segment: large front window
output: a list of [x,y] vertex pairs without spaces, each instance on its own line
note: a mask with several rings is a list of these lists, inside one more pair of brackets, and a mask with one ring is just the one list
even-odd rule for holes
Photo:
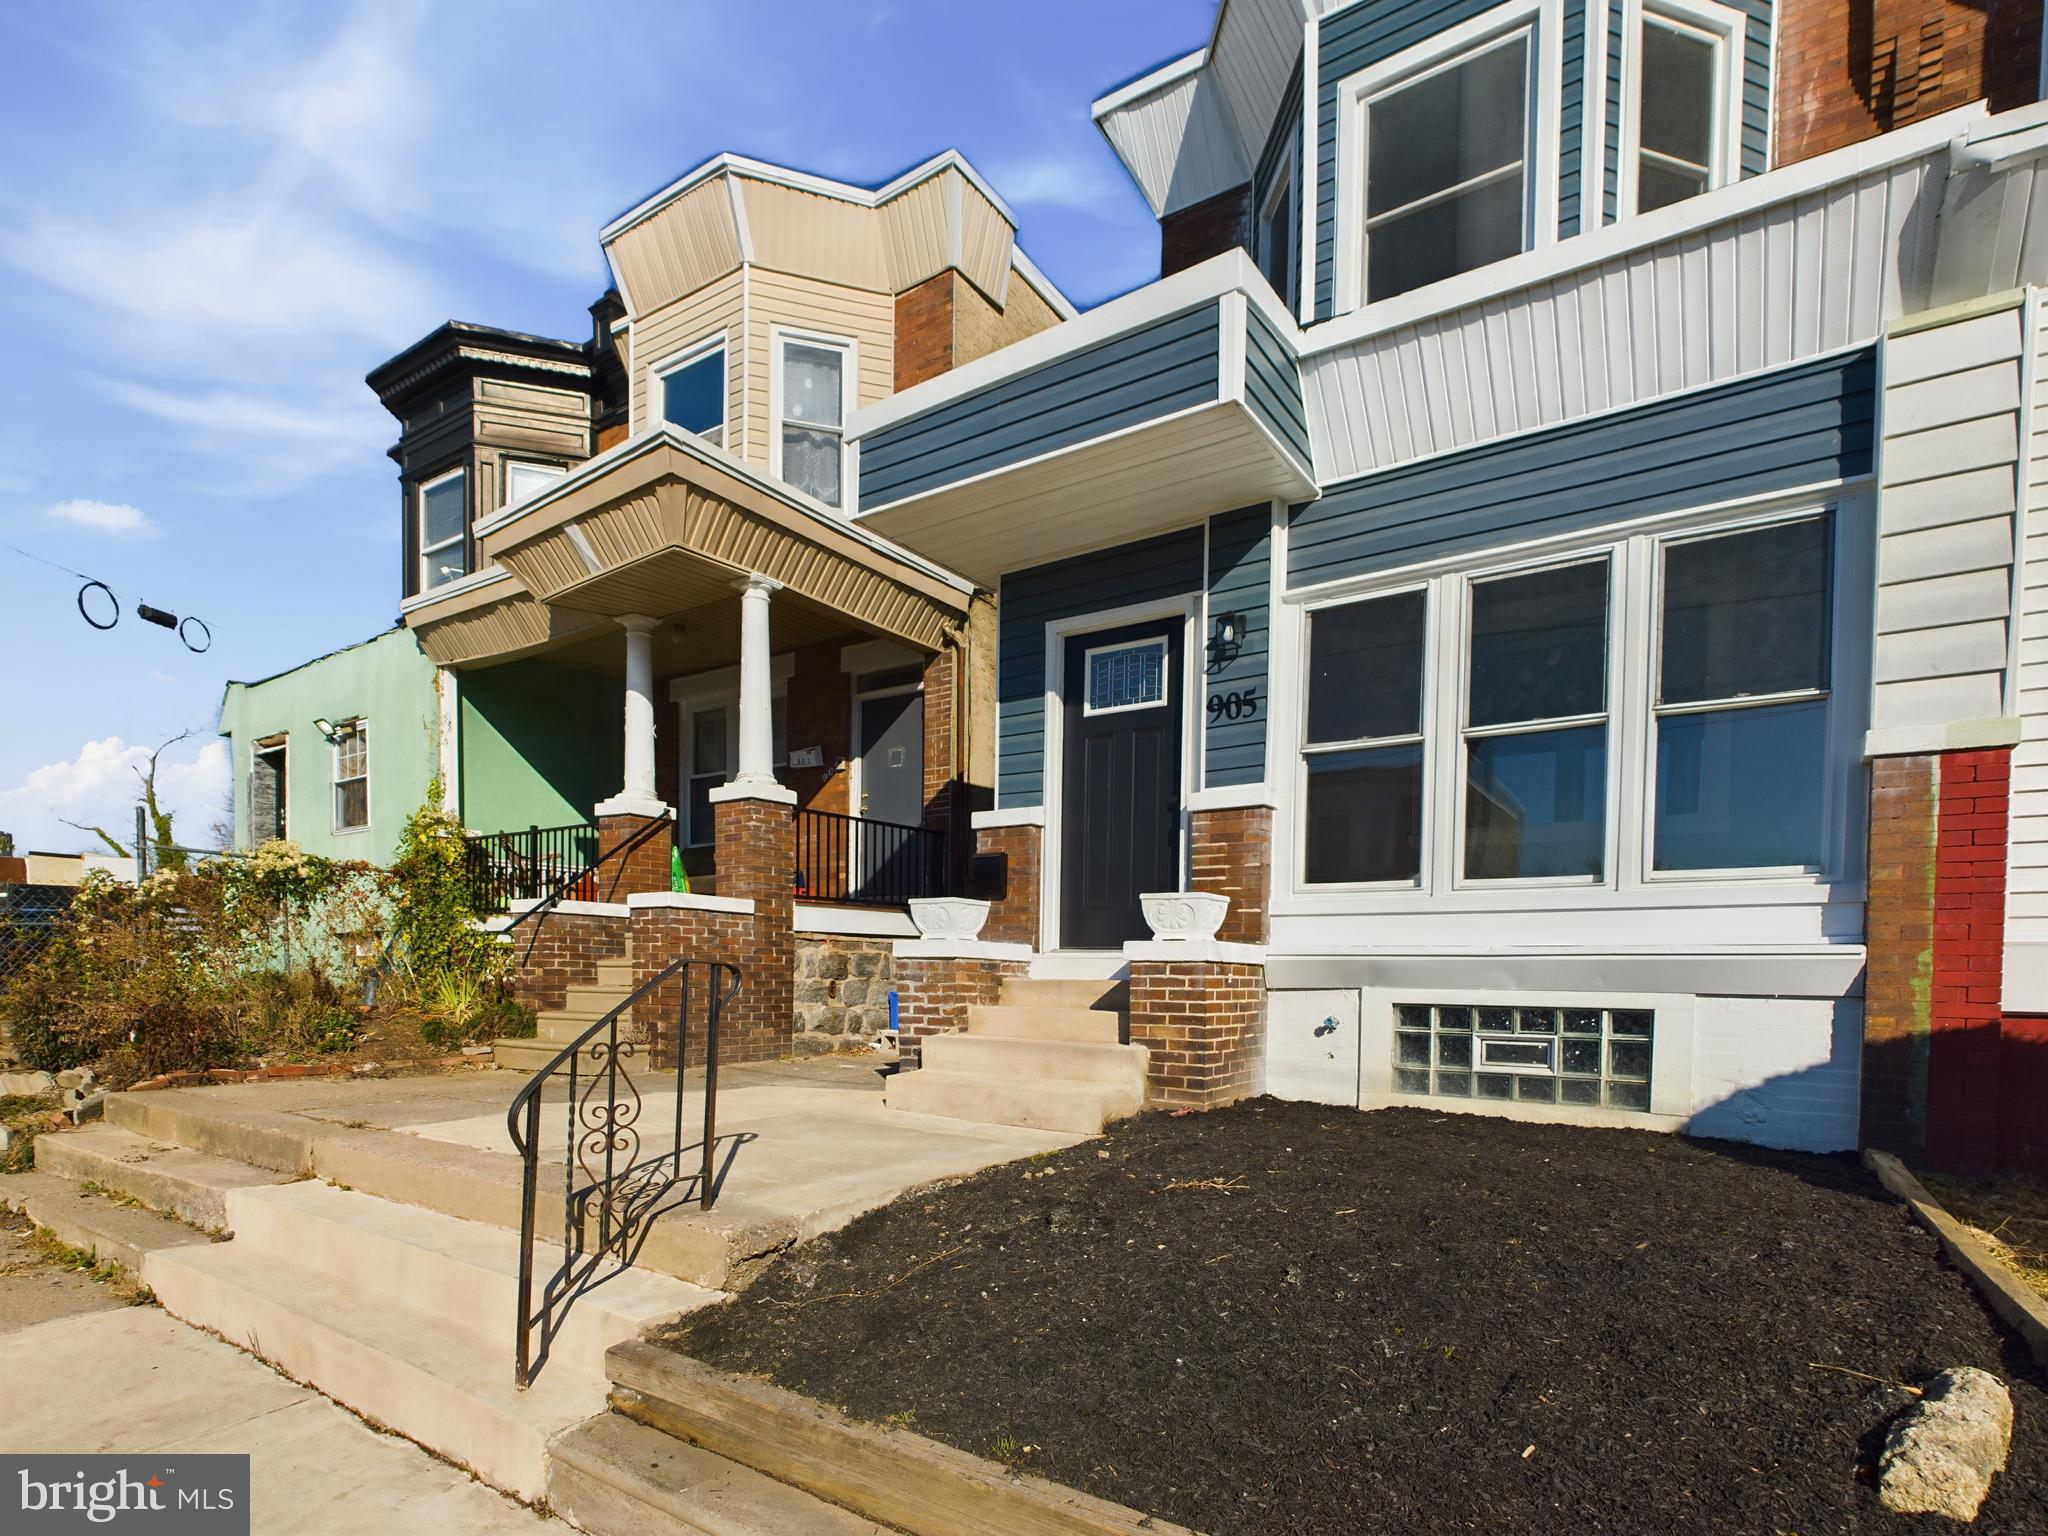
[[425,482],[420,488],[418,510],[418,545],[421,565],[419,591],[428,591],[467,574],[467,506],[466,473],[459,468]]
[[782,342],[780,386],[779,469],[781,479],[829,506],[838,507],[842,501],[845,395],[848,355],[844,346],[785,337]]
[[1830,519],[1815,517],[1737,533],[1668,544],[1663,554],[1653,865],[1659,871],[1818,866],[1821,862],[1831,612]]
[[1364,99],[1364,295],[1370,303],[1518,254],[1524,249],[1528,226],[1532,121],[1529,106],[1532,35],[1525,30]]
[[1467,880],[1601,878],[1604,869],[1607,738],[1606,704],[1609,562],[1604,558],[1474,582],[1470,590],[1466,735],[1467,771],[1463,871]]

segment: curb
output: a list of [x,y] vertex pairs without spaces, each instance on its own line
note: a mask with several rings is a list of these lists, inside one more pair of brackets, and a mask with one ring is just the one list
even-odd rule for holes
[[[369,1074],[361,1069],[374,1063],[345,1062],[332,1064],[297,1064],[247,1070],[229,1069],[189,1069],[164,1074],[129,1085],[125,1092],[144,1092],[182,1086],[300,1080],[307,1078],[344,1078]],[[377,1068],[378,1075],[398,1075],[413,1071],[493,1064],[490,1053],[475,1055],[455,1055],[394,1061]]]
[[1939,1205],[1921,1183],[1891,1154],[1873,1149],[1864,1151],[1863,1161],[1890,1193],[1904,1202],[1918,1220],[1936,1234],[1951,1261],[1972,1280],[1994,1312],[2020,1334],[2038,1364],[2048,1368],[2048,1302],[2018,1280],[1995,1255]]

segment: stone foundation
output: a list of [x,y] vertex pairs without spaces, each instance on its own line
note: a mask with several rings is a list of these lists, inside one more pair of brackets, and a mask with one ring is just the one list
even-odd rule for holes
[[893,940],[853,936],[798,934],[795,939],[794,1048],[799,1057],[866,1048],[869,1041],[888,1031],[889,1019],[888,995],[895,983]]

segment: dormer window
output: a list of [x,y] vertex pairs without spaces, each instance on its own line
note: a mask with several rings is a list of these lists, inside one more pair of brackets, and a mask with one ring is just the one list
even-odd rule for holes
[[706,347],[700,347],[655,367],[655,388],[662,420],[722,447],[726,408],[725,347],[722,337]]
[[1709,0],[1645,0],[1635,12],[1634,45],[1626,61],[1620,206],[1643,214],[1699,195],[1732,180],[1739,153],[1735,139],[1741,116],[1739,73],[1732,62],[1743,33],[1743,17],[1732,9]]
[[421,564],[419,590],[425,592],[467,575],[467,499],[465,470],[457,468],[423,483],[418,491],[418,546]]

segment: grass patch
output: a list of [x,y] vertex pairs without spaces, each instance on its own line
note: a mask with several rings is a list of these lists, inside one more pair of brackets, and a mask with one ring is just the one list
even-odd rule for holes
[[37,1134],[49,1128],[49,1120],[58,1107],[57,1099],[50,1095],[0,1097],[0,1125],[10,1133],[8,1150],[0,1156],[0,1173],[25,1172],[33,1167],[33,1144]]
[[2013,1178],[1988,1181],[1922,1174],[1922,1182],[1951,1214],[1971,1229],[2028,1287],[2048,1299],[2048,1190],[2028,1180]]

